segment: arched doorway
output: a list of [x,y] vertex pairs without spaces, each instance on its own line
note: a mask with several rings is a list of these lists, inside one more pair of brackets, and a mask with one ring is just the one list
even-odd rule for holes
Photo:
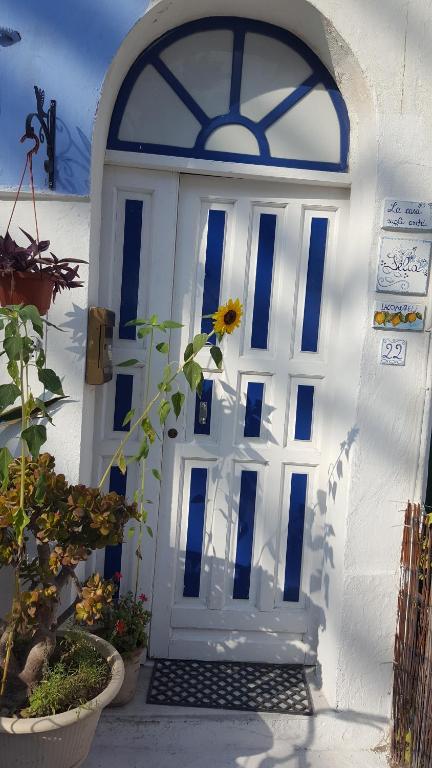
[[[203,399],[199,402],[189,396],[186,418],[175,425],[176,439],[164,438],[159,458],[164,479],[160,496],[157,480],[149,487],[156,547],[150,548],[143,572],[143,590],[154,593],[150,653],[159,656],[312,662],[317,649],[310,623],[310,586],[322,556],[323,519],[316,514],[318,490],[322,486],[326,428],[329,422],[329,369],[336,354],[335,325],[341,286],[338,275],[349,200],[344,175],[348,165],[348,120],[344,102],[330,74],[307,46],[284,29],[245,19],[220,17],[186,24],[162,36],[137,59],[120,89],[109,130],[108,149],[122,153],[118,163],[107,168],[104,178],[99,302],[115,309],[119,322],[114,345],[114,364],[131,357],[140,358],[140,341],[128,321],[137,316],[160,315],[181,321],[184,329],[171,348],[174,360],[203,322],[200,318],[228,296],[240,296],[246,310],[242,329],[226,346],[225,371],[219,375],[204,348],[201,361],[206,372]],[[97,405],[98,436],[95,448],[102,464],[124,429],[123,417],[142,395],[143,371],[138,365],[134,371],[118,371]],[[108,552],[105,557],[105,574],[122,569],[126,584],[132,580],[134,541]],[[132,495],[136,481],[132,464],[126,476],[113,469],[110,487]],[[132,167],[142,152],[161,159],[160,170]],[[293,183],[288,171],[293,168],[315,173]],[[231,164],[227,175],[211,166],[216,160]],[[200,173],[190,174],[189,160],[200,161]],[[286,176],[272,181],[273,168],[286,169]],[[159,359],[154,369],[155,381],[159,380],[164,361]],[[123,152],[131,153],[126,168]]]

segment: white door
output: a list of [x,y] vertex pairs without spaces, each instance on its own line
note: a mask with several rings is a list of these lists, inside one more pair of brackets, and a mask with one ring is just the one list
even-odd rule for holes
[[322,559],[323,517],[319,504],[319,491],[326,488],[326,466],[321,472],[321,449],[330,414],[325,409],[327,379],[334,332],[334,308],[339,302],[337,255],[347,204],[347,192],[295,185],[204,177],[184,176],[180,180],[175,259],[172,318],[185,324],[182,333],[173,334],[171,356],[176,361],[194,334],[209,327],[200,318],[228,298],[240,297],[245,313],[241,328],[223,341],[224,371],[217,373],[206,348],[198,357],[206,372],[202,401],[189,394],[184,418],[167,422],[163,447],[163,478],[159,512],[150,653],[157,657],[313,662],[316,646],[311,588],[319,576]]
[[[189,394],[184,416],[167,424],[155,463],[162,461],[163,485],[149,475],[146,493],[152,500],[149,522],[156,536],[144,538],[139,590],[150,596],[152,613],[150,652],[155,657],[217,658],[312,662],[316,649],[315,595],[319,593],[328,462],[325,458],[325,435],[333,416],[329,412],[332,358],[337,354],[335,318],[341,300],[338,262],[347,207],[347,191],[300,185],[202,177],[110,167],[105,170],[98,302],[115,310],[117,318],[113,352],[114,365],[128,358],[143,359],[141,344],[126,320],[153,314],[182,321],[185,328],[172,334],[171,358],[177,360],[192,336],[202,328],[201,316],[215,309],[220,301],[239,296],[246,310],[241,327],[223,341],[224,371],[217,372],[205,348],[199,355],[206,374],[202,401]],[[95,482],[127,429],[122,424],[125,414],[142,401],[145,371],[141,366],[115,369],[112,382],[95,390]],[[115,570],[123,572],[122,591],[135,587],[136,536],[131,535],[121,547],[108,548],[87,565],[111,576]],[[124,477],[116,467],[111,472],[109,486],[132,497],[137,484],[136,465],[131,463]],[[154,357],[153,388],[160,379],[165,361],[161,354]],[[136,454],[139,445],[132,438],[127,444],[127,457]]]

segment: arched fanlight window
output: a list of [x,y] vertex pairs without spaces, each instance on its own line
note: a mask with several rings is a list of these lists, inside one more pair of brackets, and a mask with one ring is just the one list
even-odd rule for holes
[[170,31],[146,49],[133,64],[120,89],[112,116],[107,148],[185,157],[333,171],[346,171],[349,145],[349,119],[343,99],[332,77],[314,53],[299,39],[285,30],[266,23],[236,18],[216,17],[189,23]]

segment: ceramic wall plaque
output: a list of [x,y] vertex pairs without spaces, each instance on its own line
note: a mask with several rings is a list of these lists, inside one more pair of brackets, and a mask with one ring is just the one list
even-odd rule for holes
[[391,339],[387,337],[382,338],[380,353],[380,363],[384,365],[402,366],[405,365],[407,345],[407,341],[403,339]]
[[383,228],[391,230],[401,230],[408,231],[412,230],[419,231],[427,231],[432,229],[432,204],[427,202],[403,201],[388,198],[384,201],[383,216]]
[[424,329],[425,315],[425,305],[419,304],[406,304],[391,302],[375,302],[373,321],[373,327],[377,329],[386,330],[420,331]]
[[380,247],[376,290],[382,292],[423,295],[427,295],[430,265],[431,240],[419,240],[390,237],[382,237]]

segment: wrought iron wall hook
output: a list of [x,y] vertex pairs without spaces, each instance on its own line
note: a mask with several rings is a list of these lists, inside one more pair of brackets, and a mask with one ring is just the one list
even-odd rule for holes
[[45,92],[40,87],[34,86],[36,101],[36,112],[29,113],[26,119],[25,130],[25,135],[29,138],[33,138],[35,132],[32,123],[34,118],[38,119],[39,125],[38,135],[41,144],[46,144],[47,159],[44,162],[44,168],[48,175],[48,184],[50,189],[55,188],[55,148],[56,126],[56,101],[51,99],[49,108],[46,112],[44,108]]

